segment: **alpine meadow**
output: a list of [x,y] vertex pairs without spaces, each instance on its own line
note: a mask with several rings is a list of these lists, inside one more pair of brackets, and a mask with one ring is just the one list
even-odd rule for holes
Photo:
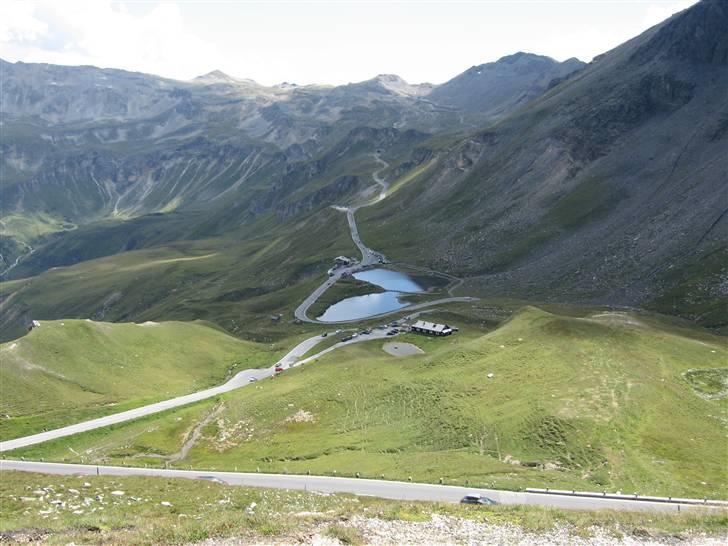
[[[723,544],[728,535],[728,3],[725,0],[574,3],[546,2],[11,2],[0,8],[0,542],[42,544]],[[260,84],[214,67],[362,70],[365,59],[352,53],[350,65],[336,60],[351,51],[365,28],[371,41],[365,63],[432,69],[445,65],[456,75],[443,83],[410,83],[394,73],[355,82]],[[508,43],[536,44],[528,30],[539,12],[554,15],[542,24],[584,25],[582,33],[561,36],[573,54],[558,59],[516,49],[463,70],[461,56],[444,54],[462,46],[470,55],[498,43],[493,19],[522,27]],[[596,13],[666,13],[661,21],[590,59],[580,60],[588,42],[603,43],[608,22]],[[194,78],[170,77],[177,61],[210,70]],[[456,15],[466,17],[460,43],[448,25]],[[125,50],[113,40],[122,33],[142,37]],[[382,32],[368,26],[369,17],[381,13]],[[557,38],[543,39],[543,52],[552,51]],[[349,39],[318,50],[323,39]],[[167,77],[147,73],[153,60]],[[253,53],[246,44],[265,33]],[[215,21],[217,34],[199,29]]]

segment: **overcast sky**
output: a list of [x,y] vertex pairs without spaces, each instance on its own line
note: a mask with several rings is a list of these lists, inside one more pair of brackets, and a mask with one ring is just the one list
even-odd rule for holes
[[102,0],[0,0],[0,55],[4,60],[122,68],[186,80],[217,68],[235,77],[250,78],[267,85],[281,82],[338,84],[367,79],[381,73],[396,73],[412,83],[426,82],[441,83],[470,67],[520,50],[547,55],[561,61],[573,56],[585,60],[614,47],[673,14],[693,4],[696,0],[588,1],[368,1],[288,2],[218,1],[151,1],[121,2]]

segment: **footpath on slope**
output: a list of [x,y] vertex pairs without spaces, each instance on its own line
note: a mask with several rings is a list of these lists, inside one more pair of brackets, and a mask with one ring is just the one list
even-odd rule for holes
[[[31,255],[35,252],[35,249],[31,246],[21,241],[17,241],[21,244],[27,249],[27,251],[17,256],[13,263],[0,272],[0,278],[4,277],[8,273],[21,263],[24,259]],[[1,253],[0,256],[0,262],[5,263],[5,259]]]

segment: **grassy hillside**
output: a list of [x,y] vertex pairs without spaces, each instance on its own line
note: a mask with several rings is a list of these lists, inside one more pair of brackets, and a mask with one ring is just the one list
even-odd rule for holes
[[117,324],[79,320],[46,321],[22,338],[0,345],[0,415],[0,437],[7,439],[76,422],[220,384],[230,375],[241,369],[270,365],[282,348],[242,341],[201,323],[168,322],[164,323]]
[[325,473],[393,478],[491,485],[498,487],[546,486],[676,495],[722,497],[728,485],[725,471],[727,399],[704,392],[694,370],[724,368],[728,352],[723,338],[661,322],[647,316],[600,312],[585,317],[560,316],[529,306],[489,334],[452,314],[440,318],[465,327],[451,338],[432,339],[411,335],[396,340],[416,343],[426,354],[399,359],[381,351],[382,342],[365,343],[339,350],[311,364],[221,398],[124,425],[18,451],[15,455],[78,460],[68,449],[74,448],[85,462],[161,464],[178,451],[190,432],[214,411],[214,419],[202,427],[202,435],[181,464],[202,468]]
[[[356,249],[350,238],[344,213],[328,209],[319,214],[282,224],[273,215],[262,217],[257,224],[260,233],[252,238],[249,233],[170,243],[85,261],[71,266],[54,268],[34,277],[0,283],[0,341],[20,336],[31,319],[89,318],[117,322],[156,320],[205,320],[214,322],[235,335],[260,342],[275,342],[289,336],[311,330],[310,326],[297,326],[288,324],[297,305],[326,278],[326,272],[338,254],[355,255]],[[283,313],[283,321],[273,324],[269,316]]]

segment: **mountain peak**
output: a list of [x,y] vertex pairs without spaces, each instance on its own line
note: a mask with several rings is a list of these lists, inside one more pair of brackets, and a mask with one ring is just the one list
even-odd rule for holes
[[384,83],[401,83],[405,84],[407,83],[404,79],[399,76],[395,74],[380,74],[373,78],[377,81]]
[[372,86],[380,90],[385,90],[389,93],[402,96],[421,96],[427,94],[433,87],[429,84],[410,84],[396,74],[380,74],[364,83],[365,85]]
[[513,64],[521,62],[537,61],[542,62],[547,62],[550,64],[558,64],[555,60],[550,57],[526,52],[521,51],[502,57],[496,61],[496,64]]
[[194,81],[206,83],[236,83],[241,81],[217,69],[210,72],[200,76],[194,78]]
[[474,66],[447,82],[436,87],[427,97],[432,101],[466,110],[493,118],[501,116],[537,96],[548,88],[548,83],[557,78],[562,78],[584,66],[583,62],[573,58],[561,63],[547,56],[520,51],[503,57],[496,61]]

